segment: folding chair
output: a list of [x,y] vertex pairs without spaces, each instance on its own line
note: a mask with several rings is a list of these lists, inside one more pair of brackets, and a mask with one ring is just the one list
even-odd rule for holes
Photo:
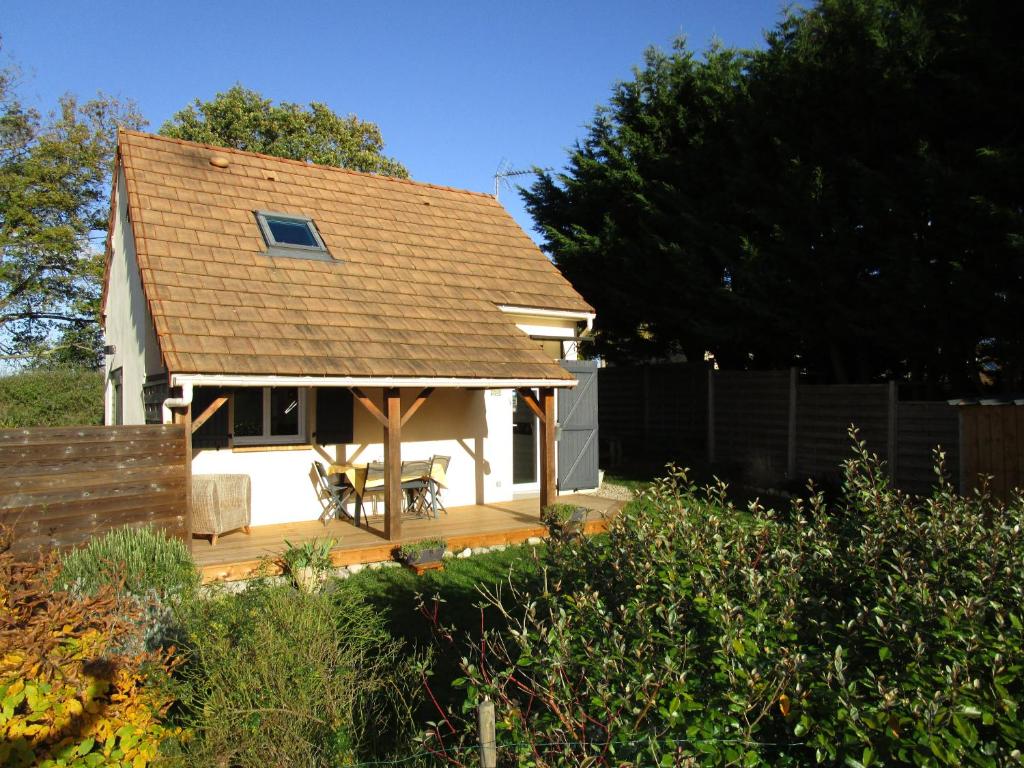
[[435,479],[435,475],[440,469],[440,473],[446,476],[451,458],[450,456],[433,455],[431,462],[430,472],[427,478],[430,496],[430,503],[435,519],[438,515],[438,510],[444,511],[447,516],[448,512],[440,498],[442,487],[439,482]]
[[[364,518],[366,517],[366,512],[362,505],[364,500],[368,497],[372,498],[374,516],[378,515],[377,508],[378,500],[384,500],[385,490],[382,482],[384,474],[384,462],[369,462],[367,465],[367,474],[363,489],[357,500],[358,508],[362,510]],[[374,487],[369,487],[372,483]]]
[[[330,483],[328,476],[322,463],[318,461],[313,461],[313,465],[316,472],[320,497],[324,504],[324,508],[319,519],[326,527],[328,518],[332,516],[339,518],[343,515],[350,518],[346,505],[352,492],[352,488],[347,485],[338,485]],[[358,527],[360,507],[357,503],[355,510],[354,522]]]
[[428,515],[431,509],[430,502],[430,494],[429,477],[432,459],[403,462],[402,467],[402,476],[406,477],[415,474],[413,478],[403,481],[401,486],[406,498],[406,512],[416,515]]

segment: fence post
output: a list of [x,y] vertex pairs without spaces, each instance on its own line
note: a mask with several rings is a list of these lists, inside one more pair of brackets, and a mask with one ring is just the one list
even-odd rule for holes
[[797,398],[798,372],[796,367],[790,367],[789,396],[788,432],[787,447],[787,478],[791,480],[796,476],[797,438]]
[[958,490],[960,495],[966,495],[968,490],[967,477],[967,447],[965,444],[965,408],[961,405],[957,405],[958,423],[958,454],[959,458],[958,475],[959,475]]
[[497,763],[496,752],[495,717],[494,703],[488,698],[484,698],[478,705],[478,718],[480,753],[480,762],[481,768],[496,768]]
[[650,365],[644,364],[642,370],[642,413],[644,451],[650,451],[650,399],[651,395],[650,390]]
[[896,382],[892,379],[888,384],[888,424],[887,455],[890,480],[894,486],[896,482],[897,460],[898,447],[897,442],[898,417],[897,413],[898,405],[898,391]]
[[714,464],[715,460],[715,412],[714,389],[714,369],[713,364],[708,371],[708,421],[707,448],[708,464]]

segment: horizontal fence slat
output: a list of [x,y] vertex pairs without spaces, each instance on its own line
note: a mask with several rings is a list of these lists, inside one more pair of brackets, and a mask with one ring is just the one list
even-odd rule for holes
[[182,425],[147,425],[135,426],[60,427],[0,430],[0,522],[14,526],[14,552],[26,553],[38,548],[62,548],[76,546],[115,527],[153,525],[181,539],[187,536],[186,504],[187,465],[185,433]]

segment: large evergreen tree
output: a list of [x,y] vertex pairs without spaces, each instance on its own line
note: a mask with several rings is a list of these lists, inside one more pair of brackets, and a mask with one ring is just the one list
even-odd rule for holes
[[679,350],[698,360],[705,349],[730,366],[774,367],[797,364],[834,381],[865,381],[892,375],[934,390],[963,388],[994,377],[1007,387],[1020,387],[1024,337],[1018,317],[1022,290],[1021,91],[1024,57],[1013,39],[1020,10],[969,1],[825,0],[808,11],[789,15],[772,30],[763,51],[737,53],[714,49],[698,59],[681,44],[671,55],[649,53],[645,67],[616,89],[609,105],[599,110],[586,138],[572,152],[565,174],[542,177],[525,196],[556,262],[598,309],[599,349],[610,358],[628,359]]

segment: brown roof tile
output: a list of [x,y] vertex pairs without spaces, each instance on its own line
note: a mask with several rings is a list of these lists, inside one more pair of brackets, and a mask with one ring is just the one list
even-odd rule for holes
[[[592,310],[492,196],[207,146],[122,130],[119,144],[142,280],[167,365],[174,373],[539,378],[570,378],[496,308],[497,304],[580,311]],[[332,262],[268,256],[256,219],[257,208],[312,216],[332,258]],[[213,168],[208,161],[214,152],[231,157],[227,169]]]

